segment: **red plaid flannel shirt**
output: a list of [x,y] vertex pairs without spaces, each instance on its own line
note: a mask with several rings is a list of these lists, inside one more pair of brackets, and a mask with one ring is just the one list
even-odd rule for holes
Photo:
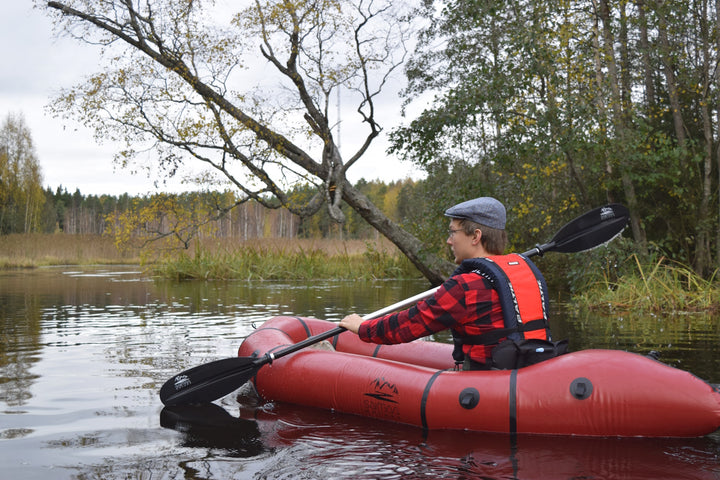
[[[490,287],[486,280],[477,273],[466,273],[453,276],[444,283],[433,296],[406,310],[363,322],[358,330],[359,337],[365,342],[381,344],[390,344],[405,343],[449,328],[464,336],[478,335],[504,326],[502,311],[496,291]],[[491,347],[483,345],[464,345],[463,350],[465,355],[478,362],[485,362],[490,356]]]

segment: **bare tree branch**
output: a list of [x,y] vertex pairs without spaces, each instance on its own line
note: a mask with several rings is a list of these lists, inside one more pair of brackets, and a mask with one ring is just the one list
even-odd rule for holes
[[[407,6],[388,0],[311,0],[295,2],[284,0],[256,0],[252,6],[234,15],[231,29],[211,22],[203,3],[177,0],[104,0],[54,0],[47,2],[48,11],[56,13],[62,29],[85,28],[82,39],[107,45],[120,52],[108,69],[60,97],[55,110],[77,116],[96,129],[98,137],[120,138],[128,144],[121,161],[137,158],[140,146],[148,146],[160,156],[158,164],[172,176],[183,163],[193,160],[219,173],[247,197],[268,205],[281,204],[300,216],[310,216],[325,204],[331,217],[339,223],[345,220],[341,204],[346,203],[399,247],[434,284],[444,279],[447,263],[425,253],[419,241],[394,223],[346,180],[347,170],[361,159],[381,132],[376,101],[396,69],[404,63],[408,26],[396,11]],[[328,115],[331,93],[341,86],[357,100],[357,131],[364,140],[346,164],[333,136]],[[303,181],[318,186],[318,193],[301,205],[295,205],[286,192]],[[253,77],[243,74],[247,65],[270,67],[278,74],[269,78],[265,72],[256,91],[246,82]],[[268,63],[257,63],[257,50]],[[288,96],[277,96],[278,89]]]

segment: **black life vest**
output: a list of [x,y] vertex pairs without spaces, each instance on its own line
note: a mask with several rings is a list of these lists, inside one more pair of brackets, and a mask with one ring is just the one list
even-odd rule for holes
[[519,342],[528,339],[552,340],[548,321],[549,301],[547,284],[539,269],[527,258],[519,254],[510,254],[464,260],[452,275],[474,272],[485,278],[497,293],[502,310],[504,326],[477,336],[462,336],[453,330],[455,349],[452,356],[460,363],[464,358],[462,345],[494,345],[506,337]]

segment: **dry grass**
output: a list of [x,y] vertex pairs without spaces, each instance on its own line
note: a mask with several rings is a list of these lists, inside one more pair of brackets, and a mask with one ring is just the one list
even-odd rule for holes
[[176,253],[153,264],[149,270],[154,274],[165,278],[188,279],[300,280],[323,279],[380,279],[417,278],[420,274],[403,254],[380,251],[372,244],[366,245],[364,249],[356,248],[353,254],[348,246],[329,243],[324,245],[324,250],[319,248],[320,243],[303,246],[295,243],[293,250],[284,245],[266,246],[261,243],[242,246],[235,245],[230,249],[213,251],[197,249],[194,255]]
[[11,234],[0,236],[0,268],[27,268],[39,266],[54,265],[118,264],[123,263],[139,263],[139,257],[132,253],[124,253],[119,252],[109,237],[94,235],[40,234]]
[[[52,265],[126,264],[141,264],[140,251],[121,252],[117,249],[111,237],[95,235],[72,235],[57,233],[59,234],[14,234],[0,236],[0,269],[23,268]],[[284,239],[276,238],[247,240],[206,238],[200,241],[201,251],[213,253],[247,249],[248,248],[277,253],[291,253],[321,251],[332,257],[362,255],[368,251],[368,243],[372,243],[372,248],[376,251],[393,255],[398,252],[395,246],[385,239],[374,240],[304,239]],[[184,254],[195,257],[196,244]]]
[[657,313],[702,312],[715,312],[720,310],[720,285],[717,281],[717,270],[708,281],[698,275],[689,267],[663,258],[651,265],[642,265],[637,256],[633,256],[637,270],[623,276],[614,283],[607,280],[598,283],[587,291],[576,297],[578,304],[589,309],[602,310],[613,313],[618,312],[653,312]]

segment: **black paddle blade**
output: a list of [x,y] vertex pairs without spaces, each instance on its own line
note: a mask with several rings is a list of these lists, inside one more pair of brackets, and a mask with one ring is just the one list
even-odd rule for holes
[[629,210],[621,204],[609,204],[590,211],[571,221],[561,228],[552,240],[555,244],[553,251],[568,253],[574,253],[592,249],[609,241],[622,232],[627,224],[629,217]]
[[182,446],[192,448],[208,448],[224,450],[224,455],[231,457],[253,457],[261,454],[267,450],[262,441],[262,436],[257,422],[247,419],[234,417],[223,408],[213,403],[201,405],[164,407],[160,414],[160,425],[165,428],[172,429],[182,434]]
[[167,406],[209,403],[233,391],[253,377],[259,368],[263,365],[262,361],[249,357],[232,357],[201,365],[182,372],[169,379],[161,388],[159,393],[162,403]]
[[550,242],[536,247],[524,253],[525,256],[542,255],[546,252],[550,251],[566,253],[573,253],[580,252],[594,248],[608,242],[621,233],[627,223],[630,214],[627,208],[619,204],[608,204],[608,205],[594,209],[569,222],[561,228]]

